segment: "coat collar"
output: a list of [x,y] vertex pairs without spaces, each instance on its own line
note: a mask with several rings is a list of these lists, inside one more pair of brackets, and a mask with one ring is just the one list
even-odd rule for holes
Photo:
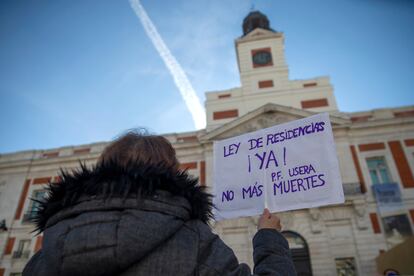
[[[61,182],[49,183],[48,188],[48,194],[45,200],[37,202],[40,205],[32,221],[36,224],[36,231],[42,232],[52,223],[57,221],[57,218],[65,217],[75,205],[81,204],[85,199],[118,202],[115,204],[121,204],[119,200],[128,201],[133,198],[138,205],[148,201],[148,199],[153,199],[159,194],[169,194],[168,198],[176,198],[178,205],[184,198],[187,203],[180,206],[188,210],[189,219],[198,219],[206,223],[213,217],[212,212],[212,208],[211,195],[205,191],[205,186],[198,186],[198,179],[189,176],[187,171],[178,171],[174,173],[160,164],[159,166],[150,166],[142,164],[132,164],[125,166],[120,166],[113,162],[109,161],[89,168],[84,164],[80,164],[80,168],[70,172],[62,170],[60,174]],[[49,223],[48,221],[53,217],[54,217]]]

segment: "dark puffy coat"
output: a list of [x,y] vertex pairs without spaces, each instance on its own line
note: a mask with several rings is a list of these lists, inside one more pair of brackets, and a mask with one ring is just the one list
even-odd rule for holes
[[[141,166],[132,166],[126,169],[110,164],[88,169],[83,166],[75,173],[62,173],[62,182],[49,185],[49,197],[41,206],[35,221],[40,232],[44,232],[42,249],[33,256],[23,271],[23,275],[39,276],[58,275],[232,275],[251,275],[251,269],[245,264],[239,264],[233,252],[217,235],[213,234],[207,223],[211,215],[211,205],[210,196],[185,171],[174,175],[160,169]],[[275,230],[266,229],[258,231],[253,240],[254,251],[255,275],[296,275],[289,253],[287,241]]]

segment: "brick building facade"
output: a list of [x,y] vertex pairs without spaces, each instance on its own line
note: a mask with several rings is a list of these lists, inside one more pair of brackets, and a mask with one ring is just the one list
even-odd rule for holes
[[[213,186],[213,141],[222,139],[312,115],[319,112],[329,112],[333,129],[346,200],[344,204],[280,213],[285,235],[289,241],[298,271],[306,275],[334,275],[338,273],[348,273],[343,275],[376,275],[376,259],[379,255],[401,243],[414,232],[414,106],[381,109],[349,113],[339,111],[329,77],[320,77],[304,80],[288,80],[288,67],[285,61],[283,33],[272,30],[265,15],[252,11],[243,21],[243,36],[235,40],[241,87],[222,91],[206,92],[207,128],[199,131],[164,135],[175,147],[182,167],[200,179],[200,185]],[[77,168],[81,159],[89,165],[94,164],[107,143],[95,143],[86,145],[64,147],[55,149],[27,151],[0,155],[0,223],[0,263],[0,275],[19,275],[29,258],[41,248],[42,236],[32,236],[33,225],[28,221],[37,207],[29,198],[43,198],[45,184],[56,179],[60,168]],[[252,253],[251,240],[256,230],[257,216],[219,222],[214,225],[214,231],[233,248],[240,261],[252,264]],[[379,203],[374,192],[376,185],[387,185],[401,194],[402,206],[397,212],[385,215],[379,212]]]

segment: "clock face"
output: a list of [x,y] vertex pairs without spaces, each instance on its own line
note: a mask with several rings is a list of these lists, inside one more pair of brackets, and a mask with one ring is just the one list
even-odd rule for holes
[[262,66],[269,65],[272,63],[272,57],[270,52],[268,51],[257,51],[253,56],[253,61],[254,65],[258,66]]

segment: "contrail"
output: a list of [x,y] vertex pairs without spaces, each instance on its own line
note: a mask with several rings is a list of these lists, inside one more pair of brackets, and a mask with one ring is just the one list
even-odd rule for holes
[[192,116],[196,129],[200,129],[205,128],[206,120],[205,110],[184,71],[164,42],[139,0],[130,0],[130,4],[143,25],[144,29],[173,77],[174,81]]

